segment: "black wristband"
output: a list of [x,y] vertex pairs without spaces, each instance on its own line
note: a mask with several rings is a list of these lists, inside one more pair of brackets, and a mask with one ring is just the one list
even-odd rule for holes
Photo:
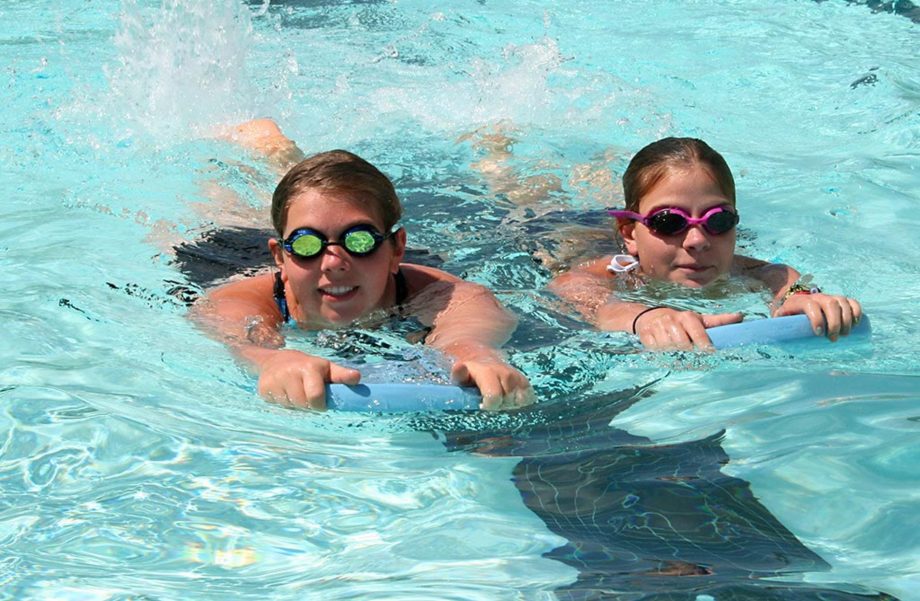
[[632,332],[634,335],[637,334],[636,329],[638,319],[645,314],[649,312],[653,311],[657,309],[664,309],[670,307],[662,306],[654,306],[645,309],[638,313],[634,318],[632,325]]

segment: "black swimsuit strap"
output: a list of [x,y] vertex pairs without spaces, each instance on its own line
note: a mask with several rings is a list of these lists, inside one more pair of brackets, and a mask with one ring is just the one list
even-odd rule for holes
[[395,304],[398,306],[402,305],[407,300],[408,294],[408,286],[403,272],[399,269],[394,275],[396,289],[395,298]]
[[290,322],[290,315],[286,299],[284,283],[280,272],[275,272],[274,277],[273,297],[281,313],[284,323]]

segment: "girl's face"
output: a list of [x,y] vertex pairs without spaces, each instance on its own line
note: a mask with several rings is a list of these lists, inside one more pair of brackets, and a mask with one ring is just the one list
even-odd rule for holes
[[[634,221],[621,221],[618,226],[629,253],[638,257],[642,273],[654,279],[669,281],[689,287],[704,287],[729,272],[733,261],[736,238],[736,228],[719,235],[710,234],[700,225],[692,226],[679,234],[671,235],[657,234],[641,223]],[[734,207],[733,202],[724,195],[712,175],[700,165],[671,169],[640,201],[638,212],[644,215],[665,207],[679,208],[695,218],[701,217],[707,210],[721,206]]]
[[[378,309],[389,307],[395,302],[395,285],[393,274],[397,272],[404,254],[406,238],[405,231],[401,229],[368,256],[352,256],[340,245],[325,246],[319,255],[311,258],[302,258],[284,251],[279,241],[271,239],[269,246],[288,292],[288,302],[291,313],[301,326],[313,329],[344,327]],[[296,229],[309,228],[325,235],[329,241],[338,242],[346,231],[357,225],[369,225],[385,236],[383,220],[378,210],[364,202],[359,192],[311,189],[296,194],[288,208],[284,238],[288,238]]]

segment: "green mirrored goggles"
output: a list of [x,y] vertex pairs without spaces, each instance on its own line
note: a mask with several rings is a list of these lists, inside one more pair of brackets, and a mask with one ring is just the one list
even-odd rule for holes
[[306,259],[320,256],[327,246],[342,246],[351,256],[362,257],[373,254],[392,233],[382,235],[369,225],[357,225],[344,232],[339,241],[330,241],[325,234],[310,228],[298,228],[286,239],[282,241],[283,248],[289,253],[297,257]]

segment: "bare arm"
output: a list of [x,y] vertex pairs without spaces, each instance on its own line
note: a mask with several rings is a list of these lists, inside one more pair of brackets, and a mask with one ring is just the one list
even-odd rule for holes
[[480,285],[464,281],[440,270],[417,265],[403,265],[403,271],[412,289],[420,290],[409,305],[420,321],[432,327],[425,343],[454,359],[452,377],[462,384],[476,384],[483,396],[484,409],[522,406],[533,402],[533,391],[526,377],[506,361],[500,349],[515,328],[517,321],[498,301],[488,289]]
[[742,316],[737,313],[706,315],[695,312],[619,300],[612,292],[611,277],[605,269],[611,257],[604,257],[579,266],[555,278],[549,285],[549,289],[568,302],[587,319],[596,325],[599,329],[609,331],[623,331],[638,335],[644,346],[655,349],[668,349],[711,348],[711,343],[705,328],[741,321]]
[[191,317],[211,335],[225,343],[259,376],[258,391],[263,397],[289,406],[325,409],[325,384],[331,382],[357,384],[360,379],[360,372],[299,351],[282,349],[284,340],[278,329],[283,319],[272,297],[273,274],[265,274],[230,283],[215,289],[192,308]]
[[858,301],[842,295],[833,295],[815,291],[809,288],[796,290],[800,275],[798,271],[788,265],[767,263],[753,259],[738,257],[741,263],[748,275],[762,282],[773,294],[772,313],[774,317],[797,314],[806,314],[816,335],[825,335],[834,342],[840,336],[849,334],[852,328],[861,318],[862,309]]

